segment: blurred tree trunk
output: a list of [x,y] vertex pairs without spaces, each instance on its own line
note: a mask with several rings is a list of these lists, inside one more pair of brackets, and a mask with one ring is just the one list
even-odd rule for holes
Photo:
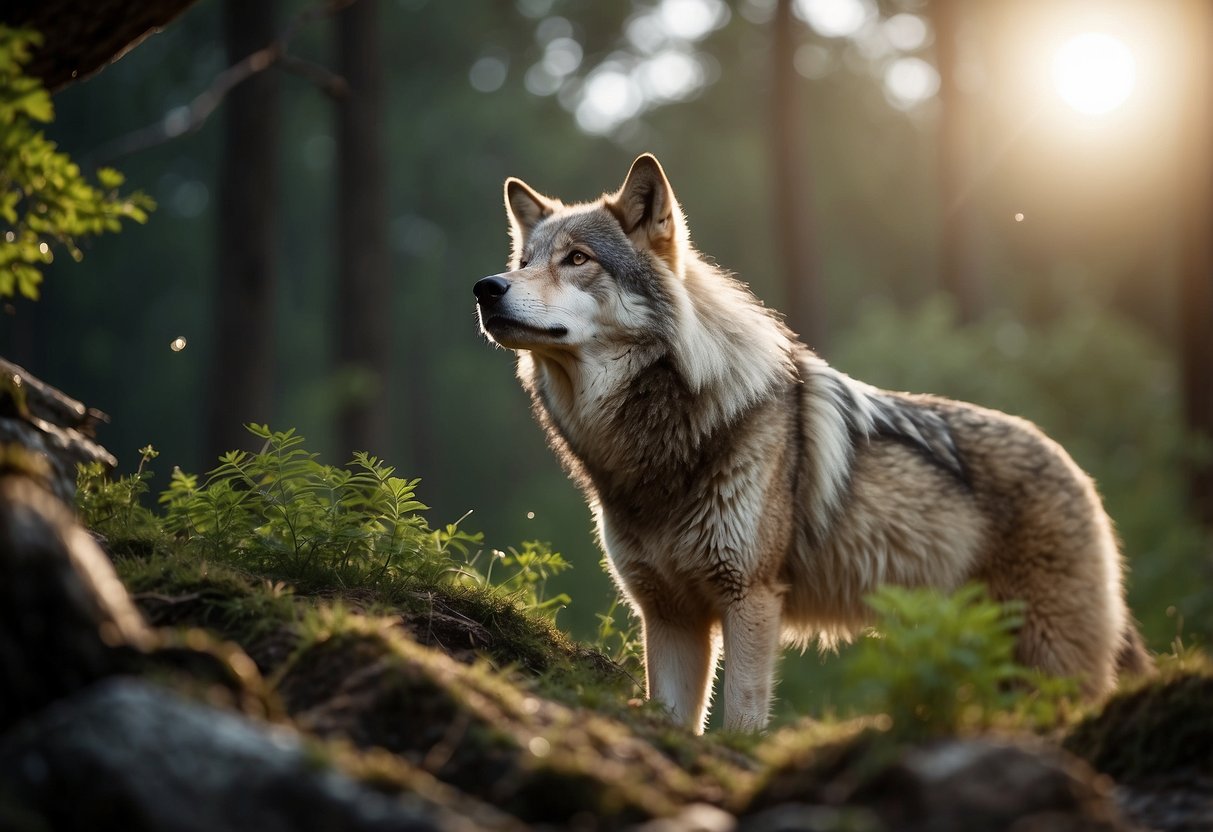
[[[274,376],[274,304],[278,268],[277,245],[279,136],[280,132],[279,75],[273,72],[260,72],[232,90],[224,104],[222,147],[218,177],[217,274],[215,305],[215,344],[208,398],[206,450],[211,456],[250,444],[250,436],[242,427],[243,422],[270,422]],[[271,42],[276,35],[277,0],[225,0],[222,13],[227,62],[232,65]]]
[[806,344],[818,352],[824,351],[827,345],[827,337],[823,287],[816,261],[811,193],[811,180],[807,162],[809,155],[800,104],[799,77],[794,64],[797,24],[792,15],[792,0],[778,0],[772,24],[772,130],[773,191],[775,200],[775,233],[784,272],[783,277],[787,306],[787,322]]
[[383,125],[383,71],[379,45],[378,0],[359,0],[337,14],[339,72],[348,84],[348,94],[337,103],[338,200],[337,205],[338,246],[338,281],[336,304],[337,361],[344,388],[338,419],[338,440],[341,453],[364,449],[382,457],[390,455],[386,387],[390,369],[392,296],[387,245],[387,172]]
[[935,36],[936,68],[940,78],[937,144],[938,155],[937,168],[940,208],[939,266],[941,287],[954,300],[961,323],[970,323],[979,318],[982,306],[981,289],[972,254],[965,189],[968,170],[968,149],[965,133],[966,118],[964,96],[957,83],[957,21],[960,3],[956,0],[932,0],[929,9]]
[[1205,455],[1191,464],[1189,493],[1197,516],[1204,525],[1213,531],[1213,7],[1205,0],[1187,0],[1187,30],[1190,34],[1187,71],[1189,87],[1185,100],[1179,175],[1181,194],[1181,267],[1179,301],[1181,375],[1187,429],[1201,439]]

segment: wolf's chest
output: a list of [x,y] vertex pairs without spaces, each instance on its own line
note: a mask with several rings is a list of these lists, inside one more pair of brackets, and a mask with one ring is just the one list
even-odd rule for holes
[[694,600],[694,607],[720,609],[743,589],[755,568],[756,554],[753,544],[756,535],[749,519],[713,509],[710,502],[685,512],[666,515],[667,522],[639,531],[631,514],[617,515],[602,507],[596,512],[601,539],[613,574],[625,593],[649,607],[679,607]]

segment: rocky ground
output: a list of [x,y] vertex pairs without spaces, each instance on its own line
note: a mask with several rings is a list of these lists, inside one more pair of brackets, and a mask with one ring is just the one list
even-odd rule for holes
[[1043,736],[1009,731],[904,744],[878,719],[790,725],[762,737],[692,736],[637,697],[636,681],[612,662],[491,593],[418,585],[388,601],[369,590],[299,589],[268,576],[138,541],[98,540],[46,486],[36,465],[0,460],[0,829],[287,830],[641,829],[646,830],[1042,830],[1213,829],[1213,674],[1206,668],[1175,669],[1127,688],[1083,718]]

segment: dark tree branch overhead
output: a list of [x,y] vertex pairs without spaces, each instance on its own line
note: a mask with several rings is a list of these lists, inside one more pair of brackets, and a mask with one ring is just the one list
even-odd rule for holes
[[35,29],[44,36],[44,44],[35,52],[32,63],[25,70],[53,91],[73,81],[87,77],[118,58],[149,35],[171,22],[197,0],[5,0],[0,6],[0,22],[10,26]]
[[305,24],[333,15],[356,0],[325,0],[300,11],[276,37],[265,39],[252,51],[217,75],[209,86],[195,97],[189,105],[169,112],[155,123],[109,142],[93,153],[93,162],[106,165],[118,158],[155,146],[200,129],[233,89],[258,74],[276,66],[310,81],[334,98],[342,98],[349,89],[343,78],[324,67],[288,54],[287,50],[291,41]]

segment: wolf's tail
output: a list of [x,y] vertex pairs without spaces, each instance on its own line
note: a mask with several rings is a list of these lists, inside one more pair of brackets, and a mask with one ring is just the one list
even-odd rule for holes
[[1134,622],[1129,621],[1122,635],[1122,641],[1120,650],[1117,656],[1117,670],[1119,675],[1145,675],[1153,672],[1155,665]]

